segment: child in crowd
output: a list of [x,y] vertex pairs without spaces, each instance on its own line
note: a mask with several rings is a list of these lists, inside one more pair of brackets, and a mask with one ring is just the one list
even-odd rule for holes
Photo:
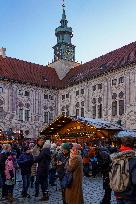
[[13,197],[13,193],[15,182],[15,171],[14,160],[12,155],[8,156],[8,157],[5,163],[5,174],[6,180],[5,182],[8,196],[7,197],[7,198],[9,202],[13,202],[14,198]]

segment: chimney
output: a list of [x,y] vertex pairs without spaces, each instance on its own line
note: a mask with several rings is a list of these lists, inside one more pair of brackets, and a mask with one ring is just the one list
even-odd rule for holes
[[0,56],[5,57],[6,57],[6,48],[2,48],[4,47],[0,48]]

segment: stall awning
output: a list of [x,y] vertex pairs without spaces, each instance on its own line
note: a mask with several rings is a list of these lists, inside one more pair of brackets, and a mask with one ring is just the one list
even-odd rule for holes
[[130,130],[125,130],[123,131],[119,131],[119,132],[115,134],[115,137],[121,138],[124,137],[131,136],[136,138],[136,131]]
[[115,130],[123,130],[123,128],[117,124],[107,121],[99,119],[86,118],[82,117],[77,117],[71,116],[67,117],[67,116],[62,115],[60,116],[50,124],[44,128],[43,129],[41,132],[41,134],[48,135],[52,135],[56,134],[61,131],[61,129],[69,123],[71,123],[73,121],[82,123],[86,125],[88,125],[94,127],[98,129]]

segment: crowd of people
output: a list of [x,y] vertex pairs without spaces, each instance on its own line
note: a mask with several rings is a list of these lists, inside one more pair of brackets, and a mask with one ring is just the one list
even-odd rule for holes
[[64,204],[84,204],[82,184],[83,182],[83,176],[90,177],[96,177],[97,175],[101,175],[103,179],[103,187],[105,191],[101,204],[111,204],[111,193],[113,190],[118,204],[136,204],[136,162],[134,146],[134,141],[132,137],[123,138],[121,148],[117,148],[109,146],[90,147],[86,142],[83,146],[76,143],[64,143],[60,145],[46,141],[41,135],[37,139],[36,143],[25,142],[20,145],[16,144],[6,144],[0,145],[0,200],[6,199],[9,202],[13,202],[15,198],[14,193],[14,188],[16,183],[17,171],[21,172],[22,180],[22,187],[21,196],[24,198],[30,198],[29,192],[29,188],[34,188],[35,192],[35,197],[39,197],[41,190],[42,194],[40,201],[49,201],[49,186],[56,186],[56,180],[58,180],[60,184],[60,188],[62,192],[62,199]]

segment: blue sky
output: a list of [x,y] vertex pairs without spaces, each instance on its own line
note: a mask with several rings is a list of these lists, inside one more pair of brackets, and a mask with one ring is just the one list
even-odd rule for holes
[[[76,60],[85,62],[97,57],[110,51],[118,48],[131,42],[136,40],[136,0],[66,0],[66,12],[69,23],[68,25],[73,28],[74,36],[72,42],[76,47]],[[13,57],[41,64],[46,64],[52,61],[53,57],[53,51],[52,46],[56,45],[56,38],[54,32],[55,28],[58,27],[62,12],[61,7],[61,0],[0,0],[0,47],[6,47],[7,51],[7,56]]]

